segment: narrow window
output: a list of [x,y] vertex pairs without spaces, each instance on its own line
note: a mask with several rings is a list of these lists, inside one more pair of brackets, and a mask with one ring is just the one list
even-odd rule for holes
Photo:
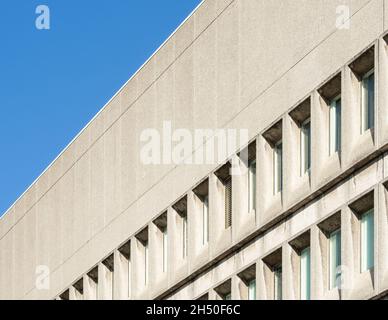
[[256,209],[256,160],[251,160],[252,161],[249,161],[248,173],[248,177],[249,193],[248,191],[249,197],[249,212],[251,212]]
[[340,283],[341,272],[340,272],[339,268],[341,264],[341,230],[339,229],[329,234],[329,273],[330,285],[330,289],[333,289],[339,287]]
[[184,260],[188,254],[188,222],[187,199],[187,195],[186,195],[172,206],[175,211],[177,215],[177,227],[179,231],[178,240],[176,249]]
[[199,184],[193,191],[199,204],[198,209],[198,215],[200,215],[198,220],[198,224],[201,228],[201,233],[198,233],[198,239],[200,239],[202,245],[206,245],[209,240],[209,180],[207,179]]
[[301,251],[300,258],[300,282],[301,296],[301,300],[310,300],[310,291],[311,283],[310,285],[311,280],[310,265],[310,247],[307,247]]
[[309,117],[308,119],[303,122],[301,126],[301,174],[304,175],[305,173],[309,173],[311,166],[311,122]]
[[330,125],[330,138],[329,136],[330,142],[330,155],[332,155],[338,152],[340,152],[341,148],[341,96],[339,96],[332,100],[332,101],[330,105],[329,117]]
[[374,266],[374,210],[372,209],[361,215],[361,272],[364,272],[373,268]]
[[168,254],[168,237],[167,228],[166,226],[163,230],[163,272],[167,272]]
[[282,158],[283,152],[282,141],[279,141],[274,147],[273,152],[274,150],[274,162],[273,167],[274,171],[273,175],[274,185],[274,193],[275,195],[280,192],[282,191],[283,184],[282,169]]
[[182,217],[182,238],[183,244],[182,242],[183,254],[183,258],[185,258],[187,257],[188,249],[188,237],[187,220],[187,215],[186,215]]
[[146,286],[148,284],[148,280],[149,264],[149,254],[148,239],[144,244],[144,282]]
[[365,74],[362,79],[361,84],[361,106],[362,129],[362,133],[374,127],[374,108],[375,82],[374,69]]
[[332,290],[336,288],[340,289],[341,281],[341,211],[337,212],[318,224],[319,230],[319,239],[322,250],[321,253],[321,257],[322,261],[326,261],[326,268],[323,269],[324,274],[323,275],[325,279],[327,289]]
[[281,266],[274,268],[274,299],[277,300],[282,300],[282,268]]
[[276,300],[282,300],[282,248],[280,248],[270,254],[263,259],[264,264],[263,265],[265,287],[267,292],[267,296],[271,299]]
[[256,300],[256,280],[254,279],[250,281],[249,280],[248,287],[248,300]]
[[202,223],[203,221],[202,233],[203,243],[204,245],[208,243],[209,239],[209,199],[207,195],[206,195],[203,200],[203,212]]
[[225,227],[226,229],[232,226],[232,181],[230,175],[225,182]]

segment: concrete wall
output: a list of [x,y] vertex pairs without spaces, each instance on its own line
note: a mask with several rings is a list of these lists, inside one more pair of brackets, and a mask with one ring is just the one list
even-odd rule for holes
[[[382,38],[388,22],[388,0],[345,0],[351,10],[351,26],[349,30],[336,29],[336,7],[345,3],[339,0],[277,0],[206,0],[163,46],[108,104],[77,138],[0,220],[0,299],[54,299],[131,238],[132,277],[137,277],[140,267],[136,257],[141,254],[135,235],[167,209],[169,229],[177,228],[177,217],[171,206],[185,194],[190,200],[192,187],[209,175],[210,196],[217,194],[217,182],[213,172],[217,165],[144,165],[140,160],[140,133],[147,128],[162,129],[163,121],[171,121],[173,128],[224,128],[249,129],[249,139],[258,139],[258,159],[261,159],[263,145],[260,135],[281,118],[283,122],[285,177],[282,199],[275,199],[272,205],[260,205],[260,192],[268,188],[258,177],[258,208],[254,225],[246,218],[238,218],[239,229],[225,234],[218,232],[217,201],[210,204],[212,234],[216,235],[197,260],[190,252],[186,262],[173,258],[170,264],[172,269],[165,280],[150,278],[149,288],[141,288],[135,280],[131,284],[131,298],[149,298],[156,297],[218,257],[244,238],[308,199],[311,194],[319,190],[388,142],[387,105],[388,58],[386,44]],[[342,160],[322,161],[323,143],[313,143],[313,163],[311,180],[299,179],[295,174],[297,163],[295,159],[295,134],[289,112],[310,96],[313,127],[313,141],[321,139],[322,133],[314,123],[315,119],[320,119],[317,89],[339,71],[342,75],[344,101],[343,154]],[[374,137],[357,135],[351,71],[347,65],[370,45],[375,45],[375,60],[377,77],[377,127]],[[287,240],[325,214],[313,208],[297,214],[305,218],[283,236],[278,232],[263,244],[246,247],[249,262],[263,255],[275,244]],[[205,273],[200,277],[212,284],[223,281],[225,273],[233,274],[240,267],[227,259],[222,265],[223,273],[213,269],[211,276]],[[37,265],[47,265],[50,271],[50,290],[38,290],[35,286]],[[109,273],[103,274],[102,265],[98,274],[109,280]],[[334,203],[339,206],[345,202],[345,196]],[[207,286],[198,284],[198,293]],[[234,194],[238,206],[242,201]],[[381,186],[377,188],[379,194],[384,193]],[[282,254],[288,259],[286,247]],[[190,249],[194,240],[189,236]],[[194,205],[189,200],[188,211]],[[150,274],[155,267],[151,261]],[[169,244],[174,249],[174,239]]]

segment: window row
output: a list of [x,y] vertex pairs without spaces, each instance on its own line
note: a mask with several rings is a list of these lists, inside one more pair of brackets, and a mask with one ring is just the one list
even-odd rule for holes
[[[346,290],[343,279],[347,269],[342,263],[343,250],[341,232],[341,211],[317,224],[321,235],[320,246],[325,249],[320,254],[325,255],[318,260],[327,265],[321,269],[326,271],[326,286],[328,290]],[[375,249],[374,239],[375,237],[374,196],[372,192],[351,204],[350,208],[358,221],[357,232],[359,258],[358,269],[359,273],[373,272],[375,263],[374,255]],[[288,242],[292,252],[291,260],[294,285],[298,294],[297,298],[304,300],[311,300],[313,275],[311,265],[312,261],[311,232],[309,230]],[[201,296],[198,300],[205,300],[211,297],[218,300],[229,300],[235,297],[246,300],[256,300],[258,291],[257,284],[257,267],[255,263],[236,275],[240,284],[236,287],[239,294],[233,294],[232,277],[212,289],[214,294],[210,295],[209,292]],[[281,247],[262,259],[263,272],[266,290],[266,298],[270,300],[282,300],[284,288],[283,257]]]

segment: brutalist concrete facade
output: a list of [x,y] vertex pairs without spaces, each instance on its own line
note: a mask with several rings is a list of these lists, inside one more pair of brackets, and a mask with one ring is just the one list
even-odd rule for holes
[[[231,299],[248,299],[246,279],[256,279],[256,299],[274,299],[274,276],[271,264],[282,262],[282,299],[297,299],[301,297],[298,247],[309,244],[311,252],[311,299],[367,299],[384,297],[388,287],[388,92],[388,47],[385,35],[388,28],[388,0],[297,0],[205,0],[183,24],[128,82],[0,220],[0,299],[219,299],[224,294],[231,294]],[[163,121],[171,121],[173,128],[194,128],[248,129],[256,160],[256,210],[248,211],[246,176],[232,176],[232,227],[225,228],[220,165],[144,165],[139,156],[141,148],[140,134],[149,127],[162,131]],[[375,68],[375,117],[373,129],[360,132],[360,75],[368,68]],[[345,269],[342,288],[331,289],[328,283],[328,244],[325,230],[333,225],[341,226],[341,262]],[[360,213],[366,207],[374,207],[374,268],[365,272],[360,271]],[[341,154],[329,155],[329,115],[325,95],[334,88],[341,93],[342,105]],[[311,117],[311,174],[300,175],[299,119]],[[283,143],[283,188],[281,193],[272,194],[273,155],[271,138],[281,136]],[[209,191],[209,242],[203,245],[200,218],[200,196],[205,188]],[[345,5],[350,9],[350,28],[337,27],[338,7]],[[168,254],[167,271],[161,265],[162,228],[168,229]],[[49,286],[42,289],[36,283],[40,274],[38,266],[47,266]],[[182,255],[181,227],[187,218],[188,249]],[[144,255],[149,259],[148,279],[144,280]],[[242,166],[237,149],[233,158]]]

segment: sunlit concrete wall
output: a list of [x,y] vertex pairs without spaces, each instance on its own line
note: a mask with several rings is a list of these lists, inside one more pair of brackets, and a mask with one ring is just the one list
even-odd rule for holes
[[[318,232],[314,229],[319,220],[357,196],[351,189],[376,188],[379,217],[378,227],[384,239],[386,228],[385,201],[383,159],[379,159],[360,176],[364,183],[354,185],[350,170],[372,154],[381,151],[388,142],[387,108],[388,60],[386,43],[383,39],[388,21],[388,0],[297,0],[206,0],[161,48],[118,93],[74,141],[0,220],[0,299],[54,299],[69,287],[71,299],[78,298],[73,285],[81,278],[85,296],[92,298],[153,298],[163,296],[194,298],[256,261],[258,275],[262,274],[260,259],[277,246],[283,246],[283,261],[291,259],[287,242],[307,228],[311,228],[312,243],[317,248]],[[213,173],[218,165],[144,165],[140,158],[141,143],[140,136],[144,129],[153,128],[162,131],[163,121],[171,121],[173,129],[220,128],[248,129],[250,140],[257,140],[258,178],[257,195],[258,205],[254,219],[238,209],[244,208],[242,193],[233,193],[233,231],[221,231],[217,180]],[[321,119],[317,89],[338,72],[342,74],[343,108],[343,151],[341,161],[324,158],[323,128],[313,124],[313,159],[311,181],[296,177],[295,134],[289,112],[310,96],[312,119]],[[375,65],[377,80],[377,97],[376,130],[374,136],[359,137],[356,126],[358,116],[352,91],[352,78],[348,64],[371,45],[375,45]],[[152,221],[165,211],[168,216],[168,227],[171,234],[169,268],[168,275],[160,277],[151,276],[146,286],[140,281],[142,250],[135,235],[148,225],[150,233],[155,231]],[[284,148],[284,187],[282,199],[264,199],[265,189],[265,147],[261,134],[282,119]],[[210,242],[208,247],[194,250],[196,232],[194,220],[195,202],[191,191],[204,177],[209,177],[210,213]],[[181,223],[171,206],[186,195],[188,200],[188,215],[190,235],[188,256],[184,261],[173,254],[178,242],[174,233]],[[370,297],[387,288],[387,263],[381,258],[378,263],[375,282],[363,280],[361,287],[348,292],[344,297]],[[334,190],[284,222],[285,215],[318,195],[321,190],[340,176],[350,179]],[[351,8],[350,29],[336,29],[337,7],[344,4]],[[36,266],[48,266],[50,285],[46,291],[36,288]],[[132,264],[128,265],[116,249],[130,240]],[[152,259],[157,237],[150,235],[150,275],[154,275],[158,262]],[[257,239],[233,255],[238,244],[255,232]],[[327,297],[318,277],[314,284],[313,297]],[[98,289],[85,275],[98,265]],[[284,283],[286,298],[296,298],[292,282]],[[260,232],[275,219],[281,222],[264,237]],[[105,260],[113,253],[115,273],[113,278]],[[232,277],[232,297],[239,298],[237,277]],[[386,242],[380,240],[378,257],[386,257]],[[234,189],[243,190],[241,183],[234,179]],[[216,267],[211,267],[216,258],[225,260]],[[323,200],[331,198],[324,207],[319,207]],[[349,227],[344,207],[344,225]],[[126,281],[130,289],[119,287]],[[195,273],[197,281],[189,279]],[[129,271],[132,281],[125,276]]]

